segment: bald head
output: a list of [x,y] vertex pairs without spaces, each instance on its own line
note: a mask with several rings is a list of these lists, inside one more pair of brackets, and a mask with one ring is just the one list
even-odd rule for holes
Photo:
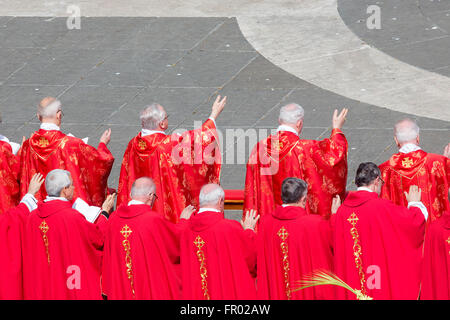
[[199,202],[200,208],[208,207],[209,208],[214,208],[218,210],[223,211],[224,202],[225,194],[223,188],[217,184],[206,184],[201,188],[199,196]]
[[153,103],[145,108],[145,109],[141,111],[140,116],[141,123],[143,129],[152,130],[165,130],[164,126],[162,123],[166,117],[166,113],[163,107],[157,103]]
[[61,102],[55,98],[53,97],[45,97],[45,98],[41,100],[38,106],[38,110],[37,113],[39,118],[55,118],[57,117],[57,113],[61,110]]
[[419,132],[420,130],[416,122],[410,119],[404,119],[397,122],[394,127],[394,136],[396,140],[398,145],[400,146],[404,144],[409,143],[419,144]]
[[135,180],[132,186],[130,195],[132,199],[137,200],[141,199],[142,197],[146,197],[152,193],[156,192],[156,187],[152,179],[147,177],[142,177]]

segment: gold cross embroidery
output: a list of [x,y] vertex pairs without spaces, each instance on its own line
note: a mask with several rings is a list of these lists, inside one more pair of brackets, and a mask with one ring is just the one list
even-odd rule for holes
[[48,224],[47,224],[44,219],[40,225],[39,228],[43,234],[42,236],[43,238],[44,244],[46,249],[46,253],[49,265],[50,263],[49,246],[48,238],[46,234],[48,232],[49,228]]
[[287,231],[284,226],[278,231],[277,235],[284,241],[288,238],[289,235]]
[[146,142],[143,140],[139,140],[139,141],[138,145],[141,150],[144,150],[147,146]]
[[39,141],[39,145],[42,147],[47,147],[49,145],[49,141],[44,137],[40,137]]
[[281,241],[280,245],[282,256],[282,262],[284,274],[285,286],[285,292],[288,300],[292,299],[291,298],[290,278],[289,273],[290,269],[289,262],[289,253],[288,244],[285,242],[289,235],[289,234],[284,226],[282,226],[277,233],[277,235],[281,238],[282,242]]
[[351,213],[353,214],[346,220],[354,227],[359,220],[359,219],[355,213]]
[[203,250],[202,252],[202,247],[203,247],[205,243],[203,239],[198,235],[194,241],[193,244],[197,247],[197,251],[196,253],[198,260],[200,264],[201,290],[202,288],[204,299],[206,300],[210,300],[210,296],[208,291],[207,276],[207,269],[205,256]]
[[205,243],[201,237],[199,236],[197,236],[194,242],[194,244],[199,250],[203,247]]
[[413,160],[408,157],[402,160],[402,164],[404,168],[411,168],[413,163]]
[[126,239],[131,235],[132,231],[128,226],[129,225],[125,225],[121,230],[120,232],[125,239]]

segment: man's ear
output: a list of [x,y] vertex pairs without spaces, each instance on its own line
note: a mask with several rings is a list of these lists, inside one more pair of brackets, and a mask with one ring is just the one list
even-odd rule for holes
[[400,145],[396,137],[397,136],[394,136],[394,140],[397,146],[400,147]]
[[304,119],[300,120],[297,122],[297,126],[299,130],[298,129],[299,133],[302,131],[303,124],[303,120]]
[[418,134],[416,139],[417,143],[417,145],[420,145],[420,134]]

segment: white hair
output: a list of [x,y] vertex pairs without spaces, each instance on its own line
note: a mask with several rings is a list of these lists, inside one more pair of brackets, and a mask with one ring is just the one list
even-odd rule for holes
[[154,192],[155,192],[156,188],[154,182],[151,178],[146,177],[142,177],[135,180],[132,186],[130,194],[131,198],[139,197],[142,196],[146,196]]
[[71,175],[69,171],[64,170],[60,169],[54,169],[47,174],[45,181],[45,185],[46,191],[49,196],[55,197],[59,197],[62,191],[65,187],[69,187],[72,183]]
[[164,120],[166,114],[162,106],[156,103],[153,103],[145,108],[140,114],[140,118],[142,126],[143,129],[154,130],[158,129],[160,122]]
[[396,138],[399,143],[403,143],[415,140],[418,136],[420,130],[416,122],[410,119],[405,119],[396,123],[394,127],[394,134]]
[[291,103],[284,106],[280,109],[279,119],[280,123],[295,124],[300,120],[303,120],[304,116],[304,110],[300,105],[293,103]]
[[216,184],[207,184],[202,187],[200,191],[199,198],[199,203],[200,207],[203,207],[207,205],[213,205],[217,204],[220,200],[221,199],[225,197],[225,195],[224,191],[222,187]]
[[44,118],[48,118],[55,117],[58,111],[62,110],[62,105],[60,101],[56,99],[55,98],[52,102],[45,106],[45,105],[38,104],[38,112],[37,110],[38,115]]

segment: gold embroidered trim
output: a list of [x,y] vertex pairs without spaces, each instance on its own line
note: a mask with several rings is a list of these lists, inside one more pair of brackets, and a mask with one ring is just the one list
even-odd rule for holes
[[290,286],[289,269],[290,271],[289,262],[289,258],[288,245],[286,241],[289,235],[289,234],[283,225],[279,230],[277,234],[281,239],[282,241],[280,244],[280,246],[282,254],[282,261],[284,272],[285,288],[285,292],[288,300],[292,299],[291,298],[291,290]]
[[196,253],[198,259],[200,263],[201,289],[202,287],[203,295],[205,300],[210,300],[210,297],[208,292],[207,283],[207,270],[204,252],[203,253],[202,247],[203,247],[205,243],[203,239],[198,235],[194,241],[194,244],[197,248],[198,249]]
[[355,213],[353,212],[347,220],[352,226],[350,230],[350,232],[354,241],[353,248],[353,252],[355,259],[355,265],[358,272],[361,288],[361,292],[363,295],[367,295],[365,287],[365,274],[363,269],[361,255],[362,257],[362,249],[360,243],[358,229],[357,231],[356,225],[359,219]]
[[121,230],[120,232],[124,238],[122,244],[124,248],[125,254],[125,258],[127,277],[130,281],[130,285],[132,292],[133,296],[135,296],[135,294],[133,276],[132,262],[131,255],[131,246],[128,237],[131,235],[132,231],[128,226],[129,225],[125,225]]
[[[450,245],[450,235],[447,240],[444,241],[447,242],[448,245]],[[448,253],[450,256],[450,249]]]
[[43,234],[42,235],[43,241],[46,249],[46,253],[48,261],[48,264],[50,264],[49,244],[48,238],[46,234],[48,232],[49,228],[48,224],[47,224],[44,219],[40,225],[39,228]]

